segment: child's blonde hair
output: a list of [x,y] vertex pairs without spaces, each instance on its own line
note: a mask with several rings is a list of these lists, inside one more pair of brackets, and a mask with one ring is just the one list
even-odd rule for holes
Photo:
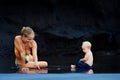
[[27,27],[23,27],[21,30],[21,35],[23,36],[24,35],[26,37],[31,34],[35,35],[33,30],[31,29],[33,28]]
[[82,47],[88,47],[86,48],[91,49],[92,46],[90,42],[89,41],[85,41],[83,42],[82,43]]

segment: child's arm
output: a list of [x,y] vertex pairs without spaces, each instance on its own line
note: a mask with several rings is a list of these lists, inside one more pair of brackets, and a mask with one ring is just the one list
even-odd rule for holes
[[88,60],[89,56],[89,55],[90,54],[86,53],[84,58],[80,59],[80,61],[86,62]]

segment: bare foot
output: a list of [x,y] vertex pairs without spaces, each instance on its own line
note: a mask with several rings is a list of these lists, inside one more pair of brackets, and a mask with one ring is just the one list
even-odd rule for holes
[[76,65],[71,64],[71,71],[74,72],[76,71]]
[[72,65],[71,63],[71,68],[76,68],[76,65]]

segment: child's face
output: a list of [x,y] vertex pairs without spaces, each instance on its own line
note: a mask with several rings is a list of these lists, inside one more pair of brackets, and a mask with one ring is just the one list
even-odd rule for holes
[[88,48],[84,46],[85,47],[82,47],[83,52],[86,53],[87,53],[89,49]]

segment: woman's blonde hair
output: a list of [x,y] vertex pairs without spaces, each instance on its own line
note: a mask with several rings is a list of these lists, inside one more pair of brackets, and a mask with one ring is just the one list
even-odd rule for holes
[[32,28],[28,27],[23,27],[21,30],[21,35],[23,36],[24,35],[26,37],[29,35],[33,34],[34,36],[35,34]]

